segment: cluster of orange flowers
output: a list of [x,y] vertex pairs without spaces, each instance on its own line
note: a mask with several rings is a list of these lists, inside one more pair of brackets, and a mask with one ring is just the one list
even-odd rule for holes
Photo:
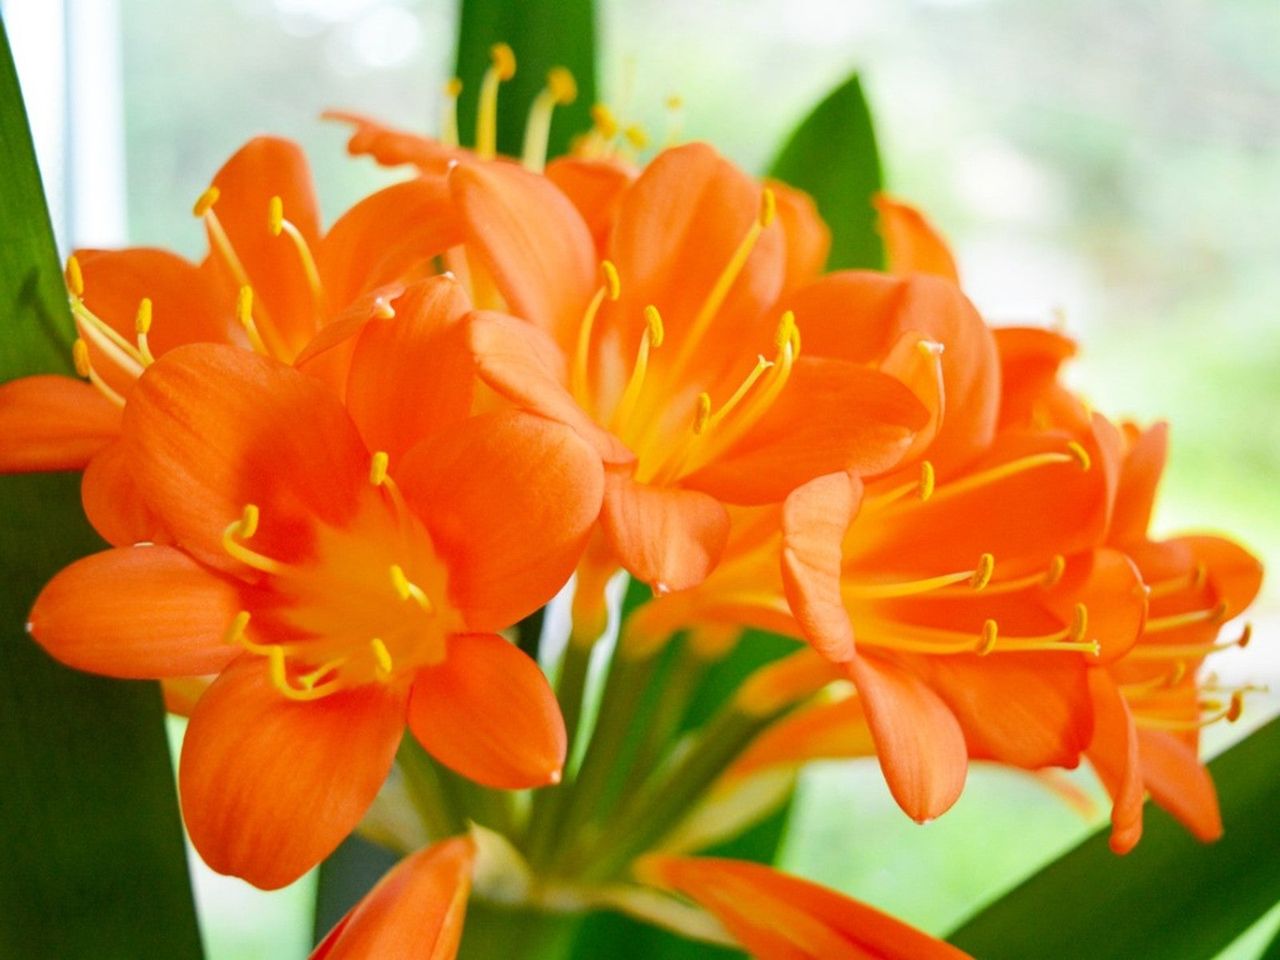
[[[1136,844],[1147,792],[1205,840],[1221,831],[1212,783],[1196,754],[1200,727],[1239,715],[1243,690],[1215,689],[1198,668],[1218,648],[1219,627],[1242,612],[1260,587],[1261,565],[1237,544],[1211,536],[1151,540],[1147,530],[1167,445],[1164,425],[1144,430],[1094,413],[1057,378],[1075,344],[1045,329],[989,327],[963,294],[948,249],[915,209],[878,199],[891,270],[822,273],[830,237],[811,200],[786,184],[753,179],[703,144],[675,146],[638,165],[606,111],[572,155],[542,166],[537,128],[573,86],[557,71],[536,108],[525,164],[493,156],[493,98],[515,64],[501,47],[485,84],[476,151],[356,120],[351,152],[416,167],[416,176],[364,199],[322,232],[304,157],[286,140],[254,139],[227,162],[195,205],[210,247],[198,265],[158,249],[77,252],[67,265],[79,379],[37,375],[0,386],[0,470],[84,470],[83,508],[110,548],[67,567],[46,586],[29,617],[32,636],[63,663],[117,677],[166,679],[172,708],[191,715],[178,773],[183,814],[196,849],[214,869],[274,889],[312,869],[359,825],[391,771],[405,727],[438,765],[491,789],[539,789],[505,841],[488,832],[443,836],[403,861],[324,939],[315,956],[453,957],[469,895],[500,862],[518,864],[523,901],[547,909],[609,905],[763,957],[955,957],[963,954],[861,904],[757,864],[691,855],[763,812],[748,784],[815,758],[876,756],[897,803],[919,822],[942,815],[960,795],[970,759],[1035,771],[1090,761],[1113,800],[1113,847]],[[701,668],[726,656],[745,626],[795,637],[796,652],[757,671],[685,751],[657,752],[643,788],[607,807],[603,784],[654,662],[674,642]],[[566,762],[580,725],[583,663],[610,616],[603,587],[621,569],[653,590],[623,625],[596,731],[580,764]],[[500,633],[545,605],[576,571],[574,625],[557,691],[529,656]],[[669,690],[676,722],[689,693]]]

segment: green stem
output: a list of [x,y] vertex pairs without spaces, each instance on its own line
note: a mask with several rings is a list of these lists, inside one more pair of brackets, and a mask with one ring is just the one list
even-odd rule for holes
[[463,938],[457,956],[459,960],[563,960],[569,956],[582,918],[578,915],[554,914],[527,908],[506,907],[474,899],[468,906]]
[[430,837],[435,840],[464,833],[466,829],[465,821],[447,787],[442,781],[439,770],[434,762],[411,734],[405,734],[397,753],[397,761],[404,776],[409,795]]

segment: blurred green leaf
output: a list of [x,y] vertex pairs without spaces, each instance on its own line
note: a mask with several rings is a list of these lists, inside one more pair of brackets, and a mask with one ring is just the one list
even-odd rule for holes
[[354,834],[344,841],[320,866],[317,881],[315,914],[313,924],[314,942],[321,940],[400,858],[392,851]]
[[595,24],[592,0],[461,0],[456,70],[464,84],[458,105],[459,129],[463,144],[474,144],[476,111],[481,79],[490,62],[490,47],[497,42],[507,42],[517,57],[516,77],[502,85],[499,97],[498,124],[498,151],[516,157],[522,153],[526,116],[535,97],[545,85],[548,71],[557,65],[570,69],[579,89],[574,103],[556,108],[549,143],[549,157],[566,153],[571,137],[590,128],[590,109],[596,97]]
[[[0,953],[7,960],[198,958],[201,954],[157,684],[113,681],[69,670],[53,662],[23,634],[22,626],[37,590],[61,566],[101,545],[82,517],[76,475],[0,476],[0,779]],[[0,23],[0,323],[0,379],[69,368],[71,327],[55,248],[7,37]]]
[[1280,960],[1280,934],[1277,934],[1257,960]]
[[986,960],[1034,957],[1044,960],[1086,957],[1096,960],[1148,957],[1164,960],[1203,960],[1227,946],[1280,900],[1280,735],[1280,720],[1274,720],[1211,762],[1210,769],[1219,790],[1225,837],[1211,846],[1198,843],[1166,813],[1147,803],[1144,837],[1135,851],[1119,858],[1108,849],[1107,831],[1101,831],[967,922],[949,937],[953,943]]
[[825,98],[792,133],[770,168],[770,176],[807,191],[815,200],[819,210],[832,232],[832,243],[827,269],[867,268],[884,269],[885,255],[871,200],[882,188],[882,173],[872,118],[859,78],[856,73]]

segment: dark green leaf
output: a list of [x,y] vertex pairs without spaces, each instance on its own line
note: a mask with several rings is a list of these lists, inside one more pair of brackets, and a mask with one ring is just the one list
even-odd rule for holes
[[537,93],[544,87],[548,70],[559,65],[570,69],[578,85],[578,96],[573,104],[556,108],[550,138],[549,155],[564,154],[572,137],[590,127],[590,107],[595,101],[595,24],[592,0],[462,0],[456,75],[464,82],[459,104],[459,129],[464,144],[474,143],[477,100],[481,79],[490,62],[489,48],[497,42],[508,42],[517,57],[516,77],[501,86],[498,119],[498,150],[503,154],[520,156],[527,113]]
[[877,229],[872,197],[882,189],[882,173],[872,118],[856,73],[825,98],[791,135],[770,169],[771,176],[811,193],[834,236],[827,266],[831,269],[862,268],[883,269],[885,258],[883,244]]
[[1277,934],[1273,940],[1269,944],[1258,960],[1280,960],[1280,934]]
[[1209,764],[1220,799],[1226,836],[1215,844],[1201,845],[1168,815],[1148,804],[1144,837],[1135,851],[1122,858],[1110,853],[1106,831],[1098,833],[973,918],[951,936],[951,941],[984,960],[1034,957],[1044,960],[1057,958],[1195,960],[1213,957],[1280,901],[1280,720],[1274,720]]
[[[22,627],[36,591],[59,567],[101,545],[82,519],[76,476],[0,476],[0,786],[0,955],[11,960],[196,958],[201,955],[157,685],[106,680],[69,670],[53,662],[25,636]],[[70,324],[60,272],[7,38],[0,27],[0,321],[0,380],[35,372],[69,369]]]

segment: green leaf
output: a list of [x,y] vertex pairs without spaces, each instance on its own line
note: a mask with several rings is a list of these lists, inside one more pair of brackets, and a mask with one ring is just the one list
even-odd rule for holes
[[[14,960],[58,958],[199,958],[201,952],[163,723],[163,708],[157,684],[114,681],[75,672],[56,664],[26,637],[22,628],[35,593],[58,568],[101,545],[83,519],[75,475],[0,476],[0,763],[0,956]],[[35,372],[69,369],[70,320],[50,226],[7,37],[0,23],[0,318],[0,380]]]
[[316,903],[313,930],[315,942],[319,942],[356,903],[398,862],[399,858],[393,851],[353,834],[344,841],[320,866],[317,880]]
[[1280,775],[1280,720],[1274,720],[1209,764],[1219,792],[1226,835],[1213,845],[1201,845],[1168,815],[1148,803],[1143,838],[1136,850],[1123,858],[1111,854],[1104,829],[976,916],[950,936],[953,943],[986,960],[1033,957],[1046,960],[1086,957],[1095,960],[1149,957],[1165,960],[1203,960],[1227,946],[1280,900]]
[[457,56],[457,75],[464,83],[458,106],[459,128],[463,144],[474,144],[476,110],[481,79],[490,62],[490,47],[497,42],[507,42],[517,57],[516,77],[502,85],[499,97],[498,124],[498,151],[509,156],[521,156],[527,113],[537,93],[544,87],[548,70],[559,65],[570,69],[579,89],[574,103],[556,108],[549,143],[549,157],[566,153],[571,137],[590,128],[590,109],[596,98],[595,23],[592,0],[461,0],[460,28]]
[[856,73],[825,98],[794,131],[770,168],[770,176],[809,192],[832,231],[832,243],[827,269],[869,268],[884,269],[885,253],[871,200],[882,188],[882,172],[871,113]]

